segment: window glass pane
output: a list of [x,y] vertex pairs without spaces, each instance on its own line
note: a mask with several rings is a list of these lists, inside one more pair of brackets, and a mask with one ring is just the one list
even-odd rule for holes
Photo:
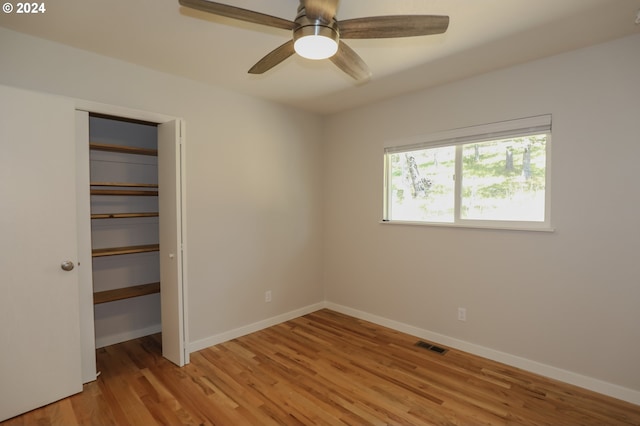
[[546,151],[547,134],[522,137],[463,145],[463,155],[461,193],[461,213],[461,219],[517,221],[544,221],[545,209]]
[[389,154],[389,217],[394,220],[407,221],[454,222],[454,202],[455,146],[450,146]]

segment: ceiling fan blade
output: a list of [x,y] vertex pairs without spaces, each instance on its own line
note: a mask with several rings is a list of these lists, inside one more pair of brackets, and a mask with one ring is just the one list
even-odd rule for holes
[[361,81],[366,81],[372,76],[369,68],[359,55],[348,46],[345,42],[340,41],[337,53],[333,56],[329,58],[336,66],[356,80]]
[[449,24],[449,17],[437,15],[399,15],[397,16],[386,16],[359,18],[342,21],[338,23],[340,31],[340,38],[345,39],[359,39],[390,38],[407,37],[428,35],[444,33],[447,29]]
[[328,23],[335,17],[337,10],[339,0],[301,0],[305,8],[307,18],[312,19],[319,19],[323,21]]
[[236,7],[204,0],[179,0],[179,3],[183,6],[210,13],[221,16],[248,22],[288,30],[292,30],[294,26],[294,22],[284,19],[261,13]]
[[290,57],[294,52],[294,43],[292,39],[272,51],[256,63],[248,72],[251,74],[262,74]]

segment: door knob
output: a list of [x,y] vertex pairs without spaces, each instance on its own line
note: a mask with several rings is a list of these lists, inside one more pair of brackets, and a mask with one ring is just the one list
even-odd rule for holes
[[61,263],[61,269],[63,269],[65,271],[70,271],[74,269],[74,263],[71,261],[65,261]]

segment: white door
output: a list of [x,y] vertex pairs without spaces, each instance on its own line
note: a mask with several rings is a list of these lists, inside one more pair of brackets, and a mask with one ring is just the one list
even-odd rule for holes
[[183,307],[184,300],[183,283],[183,234],[181,213],[182,209],[182,166],[183,147],[181,134],[183,124],[180,120],[176,120],[158,125],[158,173],[159,195],[159,226],[161,301],[162,343],[163,356],[179,366],[183,366],[188,360],[185,353],[184,340],[185,342]]
[[75,184],[75,144],[74,105],[66,99],[0,86],[0,421],[82,391],[81,370],[77,265],[70,271],[63,270],[60,265],[66,261],[77,263]]

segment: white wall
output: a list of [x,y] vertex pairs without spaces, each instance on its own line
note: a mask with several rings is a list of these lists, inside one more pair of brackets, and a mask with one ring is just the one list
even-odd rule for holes
[[[638,267],[640,250],[640,191],[635,181],[640,161],[640,54],[640,36],[635,36],[484,75],[328,117],[326,124],[324,223],[325,288],[327,301],[484,348],[489,348],[640,392],[640,280]],[[383,142],[460,127],[543,114],[553,114],[552,157],[552,225],[557,231],[550,233],[379,224],[382,214]],[[457,307],[467,307],[468,322],[457,321]]]
[[[321,282],[321,152],[320,140],[321,120],[313,115],[122,62],[0,28],[0,84],[23,88],[184,118],[187,126],[187,171],[188,327],[189,341],[193,342],[321,302],[324,298]],[[272,289],[273,301],[265,304],[263,293]]]

